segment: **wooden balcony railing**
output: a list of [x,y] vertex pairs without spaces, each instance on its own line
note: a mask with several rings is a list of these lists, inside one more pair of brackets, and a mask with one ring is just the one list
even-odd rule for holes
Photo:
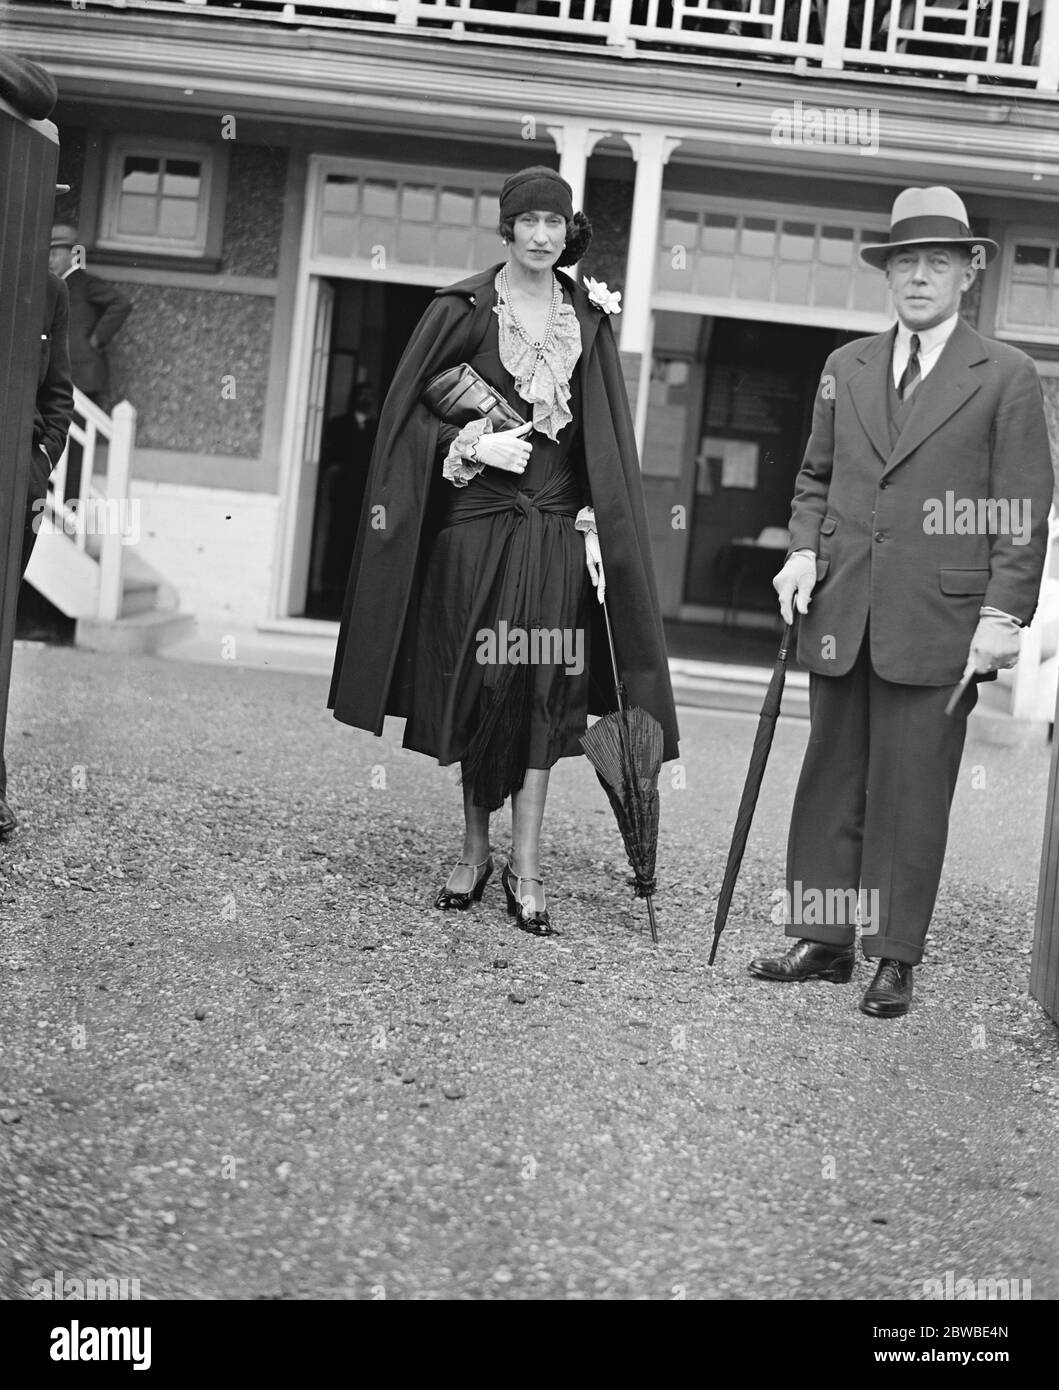
[[[972,88],[980,84],[1012,86],[1053,94],[1059,90],[1059,0],[304,0],[78,0],[76,11],[120,10],[126,13],[181,14],[307,29],[319,27],[417,32],[440,37],[594,45],[603,53],[687,60],[694,57],[787,63],[798,69],[852,70],[890,76],[912,76],[957,80]],[[17,8],[31,8],[36,0],[16,0]]]

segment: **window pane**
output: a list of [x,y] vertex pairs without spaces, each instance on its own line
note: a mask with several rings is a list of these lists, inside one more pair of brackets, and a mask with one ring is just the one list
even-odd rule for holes
[[744,299],[771,300],[772,264],[770,260],[740,258],[737,263],[735,289],[736,297]]
[[736,217],[716,214],[709,214],[704,220],[701,243],[704,249],[714,252],[732,254],[735,248]]
[[351,256],[354,242],[354,220],[345,217],[325,216],[322,220],[322,224],[318,247],[319,254],[344,257]]
[[465,231],[459,228],[443,227],[437,233],[435,239],[435,265],[461,268],[468,264],[468,254],[472,244]]
[[1022,282],[1046,284],[1051,260],[1051,249],[1047,247],[1018,244],[1015,250],[1014,277]]
[[853,228],[825,227],[821,228],[819,259],[826,263],[841,265],[851,265],[853,258]]
[[135,195],[124,195],[120,201],[117,231],[130,235],[154,234],[156,227],[157,200],[153,197],[146,197]]
[[480,226],[494,230],[499,220],[498,194],[478,196],[478,214],[477,219]]
[[732,276],[734,261],[729,257],[700,256],[694,263],[694,278],[693,285],[694,293],[706,295],[728,296],[731,292]]
[[428,186],[405,185],[402,189],[400,217],[402,221],[434,222],[435,217],[436,189]]
[[1043,327],[1047,325],[1047,292],[1038,286],[1013,283],[1010,288],[1008,315],[1011,321],[1021,325],[1036,327]]
[[371,259],[373,255],[373,247],[381,246],[388,257],[393,254],[393,222],[387,219],[363,217],[360,222],[357,238],[357,255],[363,259]]
[[665,247],[683,246],[690,250],[698,245],[698,218],[696,214],[676,211],[668,214],[663,221],[662,242]]
[[357,208],[359,185],[359,179],[336,175],[328,175],[324,189],[323,207],[326,213],[339,212],[354,213]]
[[813,278],[814,288],[813,303],[818,306],[829,307],[846,307],[850,286],[850,276],[849,271],[817,264]]
[[747,218],[744,222],[739,245],[740,256],[766,257],[771,260],[774,251],[776,236],[776,223],[773,219]]
[[143,156],[126,156],[123,163],[122,193],[152,194],[157,192],[159,185],[160,163],[159,159]]
[[441,191],[439,217],[441,222],[448,224],[456,224],[460,226],[470,226],[474,218],[475,208],[474,194],[469,190],[448,188]]
[[166,196],[193,199],[198,199],[201,183],[201,167],[199,161],[166,160],[162,191]]
[[862,266],[857,272],[854,285],[854,309],[871,312],[886,312],[889,298],[887,282],[884,275],[877,271]]
[[813,224],[806,223],[784,222],[780,244],[780,255],[782,260],[809,261],[813,257],[815,234],[815,228]]
[[412,263],[435,264],[435,229],[431,223],[402,222],[398,231],[397,258],[402,264]]
[[365,180],[363,184],[362,200],[362,210],[370,216],[394,218],[397,211],[397,191],[395,183]]
[[160,213],[157,231],[160,236],[169,237],[185,240],[193,240],[196,234],[198,219],[198,203],[184,199],[162,198],[160,206]]
[[811,272],[811,266],[807,264],[781,264],[777,269],[775,283],[775,297],[778,302],[793,304],[807,304],[809,300]]

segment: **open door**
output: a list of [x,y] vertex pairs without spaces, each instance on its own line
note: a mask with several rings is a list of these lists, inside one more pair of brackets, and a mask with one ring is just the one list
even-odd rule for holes
[[309,321],[312,325],[312,334],[300,451],[297,494],[294,501],[296,519],[291,562],[290,613],[304,613],[307,592],[321,440],[324,421],[329,360],[335,299],[335,291],[331,283],[314,275],[309,282]]

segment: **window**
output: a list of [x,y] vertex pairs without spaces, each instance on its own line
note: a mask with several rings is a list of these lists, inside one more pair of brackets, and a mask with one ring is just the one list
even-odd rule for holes
[[336,259],[372,264],[375,269],[405,267],[442,269],[447,276],[501,259],[497,235],[498,195],[503,176],[469,173],[461,175],[442,170],[341,171],[324,166],[316,207],[313,253],[318,260]]
[[217,149],[187,142],[156,142],[148,140],[114,139],[107,150],[102,204],[97,242],[101,248],[153,252],[171,256],[200,257],[219,253],[224,192],[222,158]]
[[823,215],[811,219],[803,212],[792,218],[765,208],[755,212],[729,210],[721,199],[709,201],[673,194],[664,197],[656,285],[658,291],[831,311],[885,314],[889,300],[884,276],[859,262],[859,247],[865,243],[886,241],[886,234],[866,221],[839,220]]
[[1005,243],[1004,269],[997,315],[997,332],[1002,336],[1038,341],[1059,342],[1059,242],[1052,238],[1015,232]]

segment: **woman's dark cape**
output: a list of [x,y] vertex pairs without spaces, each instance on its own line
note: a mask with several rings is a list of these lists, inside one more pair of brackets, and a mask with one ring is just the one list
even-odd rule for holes
[[[444,499],[442,489],[453,486],[442,478],[437,453],[439,421],[418,399],[425,381],[442,369],[466,360],[484,338],[493,304],[495,267],[440,291],[418,325],[399,364],[383,408],[369,473],[340,629],[328,705],[340,721],[381,735],[386,714],[407,718],[413,670],[422,539]],[[677,757],[678,732],[656,588],[634,436],[617,347],[604,314],[591,305],[583,288],[560,276],[572,293],[582,335],[581,375],[584,454],[605,571],[607,599],[620,669],[630,703],[647,709],[663,726],[665,759]],[[617,707],[602,614],[593,596],[589,602],[592,618],[589,711],[599,715]]]

